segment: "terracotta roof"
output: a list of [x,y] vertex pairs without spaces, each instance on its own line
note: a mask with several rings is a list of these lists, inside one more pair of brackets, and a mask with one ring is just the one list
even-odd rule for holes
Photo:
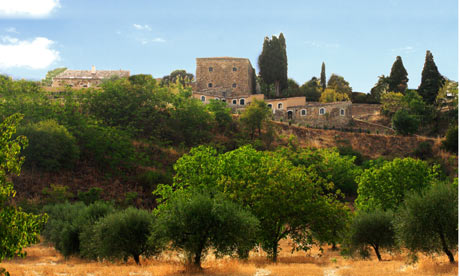
[[83,79],[107,79],[113,76],[125,77],[129,77],[130,73],[130,71],[122,70],[96,70],[94,74],[91,70],[67,70],[57,75],[55,78],[63,78],[70,79],[68,78]]

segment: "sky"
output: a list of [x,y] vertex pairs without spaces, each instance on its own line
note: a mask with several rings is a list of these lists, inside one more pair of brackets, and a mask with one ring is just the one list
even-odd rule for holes
[[343,76],[350,84],[354,91],[369,92],[381,75],[389,75],[391,67],[397,56],[401,56],[409,78],[409,88],[417,88],[420,82],[426,51],[430,50],[441,74],[452,80],[458,80],[458,0],[381,0],[377,1],[363,0],[272,1],[254,0],[197,0],[193,1],[179,0],[171,1],[131,0],[0,0],[0,72],[18,78],[39,80],[45,77],[47,71],[60,67],[78,70],[90,70],[92,65],[101,70],[130,70],[132,74],[149,74],[158,79],[177,69],[182,69],[195,74],[196,58],[225,56],[248,58],[258,73],[257,60],[262,48],[264,38],[283,33],[286,39],[288,62],[288,75],[301,85],[315,76],[319,78],[322,62],[325,62],[327,78],[333,73]]

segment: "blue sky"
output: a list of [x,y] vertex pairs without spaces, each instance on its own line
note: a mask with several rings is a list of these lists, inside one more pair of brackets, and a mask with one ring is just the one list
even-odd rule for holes
[[372,1],[366,0],[276,1],[221,0],[205,1],[91,0],[0,0],[0,71],[16,78],[42,79],[50,69],[63,66],[73,69],[90,69],[93,64],[98,69],[130,69],[131,74],[146,73],[160,78],[176,69],[183,69],[195,74],[195,58],[221,56],[247,57],[258,71],[257,60],[265,36],[277,35],[282,31],[286,38],[288,61],[288,75],[300,84],[320,74],[321,62],[325,61],[327,77],[332,73],[342,75],[356,91],[368,92],[377,81],[379,75],[388,75],[396,56],[400,55],[408,73],[410,88],[417,88],[420,81],[426,50],[431,50],[440,73],[452,80],[458,80],[458,5],[456,0],[388,0]]

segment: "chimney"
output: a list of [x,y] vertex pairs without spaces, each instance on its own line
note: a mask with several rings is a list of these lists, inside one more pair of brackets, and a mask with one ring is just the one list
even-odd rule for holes
[[92,65],[91,72],[93,74],[97,73],[96,72],[96,69],[94,65]]

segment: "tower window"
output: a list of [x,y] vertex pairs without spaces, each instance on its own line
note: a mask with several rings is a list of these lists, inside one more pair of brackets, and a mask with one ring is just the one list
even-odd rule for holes
[[213,72],[213,67],[209,67],[208,70],[209,68],[209,72]]
[[232,69],[234,72],[238,70],[236,69],[238,68],[234,67]]
[[345,116],[345,110],[344,109],[340,109],[340,116]]
[[213,87],[212,83],[208,83],[208,87],[211,88]]
[[237,86],[236,82],[235,84],[234,82],[232,85],[233,88],[236,88]]

